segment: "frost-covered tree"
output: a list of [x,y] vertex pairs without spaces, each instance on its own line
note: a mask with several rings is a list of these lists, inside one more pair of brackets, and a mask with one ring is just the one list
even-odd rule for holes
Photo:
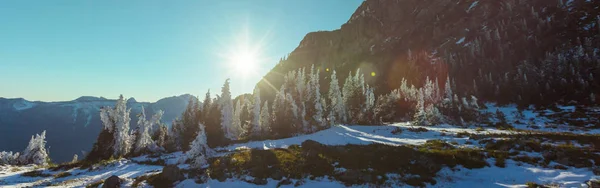
[[375,102],[374,89],[367,85],[366,89],[365,90],[365,95],[364,93],[365,99],[364,106],[361,113],[361,119],[362,123],[364,123],[369,124],[374,123],[372,117],[373,119],[373,109],[375,105]]
[[139,154],[143,152],[156,152],[159,148],[154,141],[150,135],[150,131],[152,127],[160,125],[160,120],[163,114],[163,111],[159,111],[149,120],[147,121],[144,107],[142,105],[142,111],[138,118],[138,132],[134,146],[134,152]]
[[470,106],[476,109],[480,108],[479,107],[478,103],[478,99],[474,96],[471,96],[471,101]]
[[252,107],[252,116],[250,125],[252,129],[251,133],[253,137],[256,137],[262,134],[263,130],[261,129],[264,128],[260,125],[261,121],[260,119],[261,115],[261,107],[260,90],[259,88],[255,88],[253,93],[254,99],[254,103]]
[[426,125],[427,123],[425,108],[425,98],[423,89],[419,89],[418,94],[418,98],[416,108],[415,106],[416,111],[413,122],[414,125]]
[[449,100],[451,103],[453,94],[450,82],[450,80],[449,75],[446,80],[444,88],[445,92],[444,91],[445,97],[445,98]]
[[205,132],[205,129],[203,124],[199,124],[199,131],[196,138],[195,139],[191,144],[190,146],[190,150],[186,153],[186,157],[191,160],[191,166],[195,168],[201,168],[206,165],[208,164],[207,159],[213,156],[214,156],[215,152],[207,145],[207,140]]
[[19,158],[20,154],[19,152],[13,153],[12,151],[6,152],[7,151],[4,151],[0,152],[0,165],[17,165],[19,162]]
[[265,103],[262,108],[261,110],[260,117],[260,124],[259,122],[260,128],[260,132],[255,133],[260,137],[264,137],[264,135],[270,132],[271,120],[272,122],[269,109],[269,105],[268,101],[265,101]]
[[19,160],[21,164],[26,164],[47,165],[49,161],[49,159],[48,154],[46,148],[46,131],[44,130],[41,134],[37,134],[31,138],[31,139],[27,147],[20,156],[20,160]]
[[[241,116],[243,109],[241,103],[240,104],[241,99],[236,102],[234,110],[233,119],[232,123],[234,128],[240,127],[241,130],[242,124],[241,120]],[[235,133],[236,137],[239,137],[242,131],[238,132],[240,133],[236,132]]]
[[181,119],[176,119],[172,121],[171,126],[168,133],[168,137],[165,149],[170,152],[179,151],[181,151],[182,140],[181,136],[183,131],[184,131],[184,126]]
[[230,91],[229,83],[229,79],[227,79],[224,84],[222,88],[222,93],[220,97],[221,115],[221,125],[223,130],[225,134],[225,137],[231,140],[237,140],[240,133],[241,132],[240,127],[235,127],[234,120],[234,110],[233,103]]
[[365,99],[364,94],[365,94],[364,89],[365,89],[364,84],[364,77],[362,73],[361,73],[359,68],[354,76],[350,73],[346,80],[342,90],[344,105],[348,119],[347,123],[356,123],[358,122],[361,111],[364,106]]
[[154,133],[152,137],[152,141],[153,139],[155,143],[161,150],[165,150],[166,149],[166,145],[168,138],[168,129],[165,124],[161,123],[160,123],[158,127]]
[[72,159],[71,163],[74,163],[78,161],[78,155],[76,154],[75,153]]
[[314,71],[314,64],[311,68],[311,76],[309,82],[309,87],[310,93],[309,91],[310,110],[309,117],[312,118],[310,122],[312,126],[310,131],[313,132],[319,129],[324,129],[327,123],[324,119],[323,111],[324,111],[321,98],[319,78],[319,71]]
[[129,116],[131,109],[127,109],[126,105],[126,101],[121,94],[116,103],[114,108],[105,108],[101,109],[100,117],[105,129],[113,133],[114,138],[113,153],[114,156],[123,156],[128,154],[131,148],[132,142],[131,137],[129,132],[130,130],[129,122],[131,120]]
[[336,76],[336,72],[334,69],[331,76],[331,80],[329,90],[329,94],[330,104],[329,102],[330,110],[329,115],[328,117],[330,125],[334,125],[343,121],[345,122],[346,121],[345,116],[345,110],[343,105],[344,105],[340,88],[337,77]]
[[182,115],[182,118],[181,118],[183,126],[183,130],[181,133],[181,141],[182,139],[181,147],[183,151],[189,150],[189,145],[195,138],[198,131],[198,123],[200,123],[200,113],[201,115],[200,109],[201,105],[196,97],[190,97],[186,109]]

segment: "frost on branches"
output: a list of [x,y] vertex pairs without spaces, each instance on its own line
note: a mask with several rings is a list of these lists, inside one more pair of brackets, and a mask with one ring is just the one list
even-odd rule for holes
[[46,139],[46,131],[44,131],[40,134],[37,134],[31,138],[31,139],[27,147],[23,152],[23,153],[20,157],[19,162],[20,160],[20,164],[26,164],[47,165],[49,161],[48,153],[45,147],[46,143],[45,137]]
[[0,165],[17,165],[19,161],[18,161],[20,154],[19,152],[13,153],[12,151],[6,152],[7,151],[4,151],[0,152]]
[[158,151],[159,149],[155,143],[150,135],[150,130],[156,125],[158,125],[163,114],[163,110],[158,112],[149,120],[147,121],[144,107],[142,105],[142,111],[140,115],[139,114],[139,119],[137,123],[138,125],[138,132],[134,146],[134,153],[142,153],[147,151],[152,152]]
[[224,130],[226,138],[230,139],[231,140],[237,140],[239,135],[241,134],[241,127],[236,127],[234,123],[234,110],[233,103],[230,91],[229,80],[230,79],[227,79],[224,84],[222,88],[222,94],[220,99],[221,113],[221,125],[223,130]]
[[207,159],[215,155],[215,153],[212,149],[208,147],[207,142],[206,134],[205,132],[205,128],[203,124],[199,124],[199,131],[197,136],[190,146],[190,150],[186,153],[186,157],[190,160],[191,160],[191,166],[194,168],[201,168],[206,165],[208,164]]
[[101,109],[100,117],[105,129],[113,133],[114,137],[113,155],[117,156],[121,156],[126,155],[129,153],[132,143],[129,133],[130,109],[126,109],[126,102],[121,94],[119,99],[118,99],[114,108],[105,108]]

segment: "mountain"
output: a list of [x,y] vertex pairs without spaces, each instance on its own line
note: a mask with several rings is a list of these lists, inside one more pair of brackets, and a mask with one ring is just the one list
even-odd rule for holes
[[[559,0],[555,1],[537,0],[505,0],[499,1],[465,0],[365,0],[340,29],[332,31],[320,31],[307,34],[296,49],[278,63],[258,84],[263,98],[272,99],[275,92],[283,83],[283,75],[289,71],[313,65],[322,72],[336,70],[341,84],[350,71],[354,72],[360,68],[365,75],[365,81],[375,88],[376,95],[386,93],[399,87],[403,78],[418,87],[422,85],[428,76],[432,80],[438,79],[440,87],[444,86],[446,78],[450,78],[454,90],[460,95],[475,95],[484,100],[530,104],[576,101],[591,101],[599,93],[600,85],[600,28],[599,13],[600,1],[578,0]],[[328,73],[321,73],[322,83],[329,83]],[[321,91],[327,92],[328,84],[321,84]]]
[[[50,156],[54,162],[62,162],[70,160],[75,153],[81,156],[83,150],[87,152],[91,149],[102,127],[99,115],[100,108],[107,106],[114,106],[116,100],[94,97],[83,96],[72,101],[58,102],[49,102],[29,101],[21,98],[13,99],[0,98],[0,137],[4,141],[0,143],[0,151],[15,151],[20,152],[27,146],[30,136],[46,130]],[[162,120],[163,123],[170,124],[174,119],[182,114],[187,105],[191,95],[181,95],[172,97],[164,98],[154,103],[142,102],[138,102],[132,98],[128,100],[127,107],[132,109],[130,114],[131,118],[130,127],[135,127],[138,119],[137,116],[141,111],[143,105],[149,117],[159,110],[163,110],[164,114]]]

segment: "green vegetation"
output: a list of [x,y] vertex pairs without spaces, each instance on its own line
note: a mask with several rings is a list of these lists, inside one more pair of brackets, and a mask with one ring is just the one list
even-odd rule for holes
[[[436,184],[434,178],[439,170],[444,166],[453,167],[459,165],[469,168],[481,168],[486,166],[485,156],[481,150],[462,148],[456,148],[449,144],[438,140],[428,142],[422,146],[409,147],[405,146],[390,146],[378,144],[364,145],[327,146],[310,140],[303,143],[301,147],[296,145],[291,146],[287,149],[257,150],[255,149],[237,152],[223,157],[211,159],[208,171],[211,178],[223,181],[227,178],[249,175],[255,178],[254,184],[266,183],[268,177],[279,181],[284,177],[296,179],[322,177],[326,176],[331,177],[348,185],[363,184],[369,183],[379,185],[383,185],[390,177],[386,175],[390,173],[398,174],[402,177],[411,177],[399,180],[405,183],[415,186],[424,186],[428,184]],[[335,169],[346,169],[342,172]]]
[[101,180],[94,182],[86,186],[86,188],[97,188],[100,184],[104,183],[104,180]]
[[69,172],[61,172],[56,174],[55,173],[54,178],[58,178],[67,177],[73,175]]
[[27,177],[49,177],[53,175],[43,173],[43,171],[41,170],[33,170],[35,171],[31,171],[23,173],[22,176]]

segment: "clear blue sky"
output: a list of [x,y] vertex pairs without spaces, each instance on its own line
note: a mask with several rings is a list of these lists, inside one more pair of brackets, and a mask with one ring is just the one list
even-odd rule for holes
[[[233,95],[251,92],[255,84],[279,59],[293,50],[308,32],[337,29],[348,20],[363,0],[217,0],[211,1],[189,0],[172,1],[140,0],[77,1],[69,0],[37,1],[3,0],[0,4],[0,97],[11,98],[21,97],[29,100],[56,101],[72,100],[80,96],[102,96],[108,98],[117,98],[119,94],[142,101],[153,102],[161,98],[188,93],[202,97],[208,88],[214,94],[220,93],[220,88],[225,79],[231,77]],[[245,42],[261,58],[257,76],[240,76],[228,66],[230,53]]]

